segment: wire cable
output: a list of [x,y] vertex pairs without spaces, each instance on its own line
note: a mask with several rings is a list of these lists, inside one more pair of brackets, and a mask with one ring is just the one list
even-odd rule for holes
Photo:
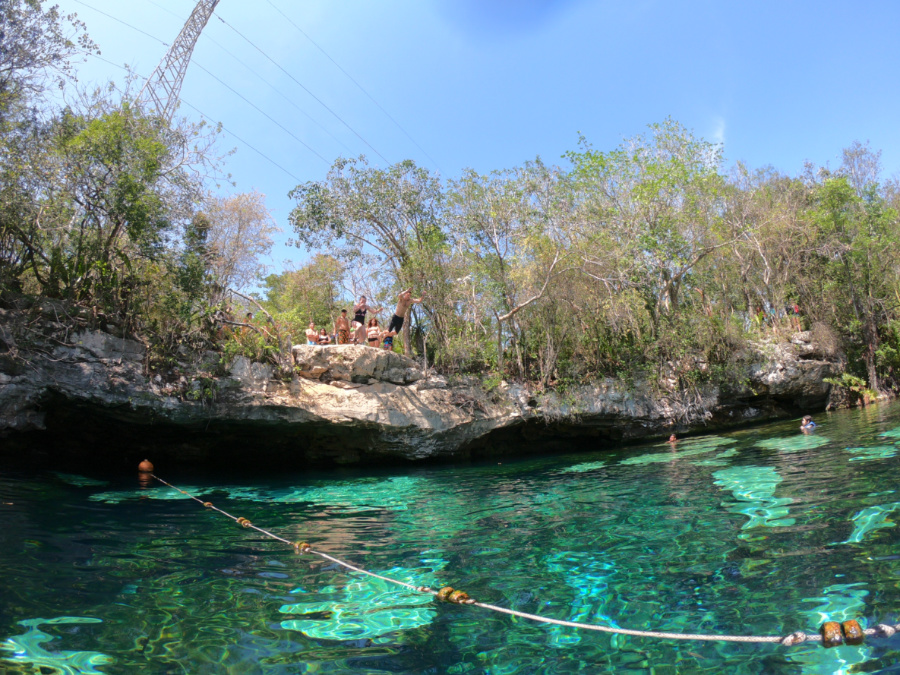
[[[290,177],[300,183],[304,181],[295,175],[245,140],[222,125],[221,129],[249,148]],[[206,119],[212,123],[218,123],[211,118],[203,113],[197,108],[181,97],[180,101],[189,107]]]
[[305,142],[263,110],[251,101],[203,66],[195,61],[192,61],[194,65],[202,70],[229,90],[255,109],[260,113],[306,148],[324,162],[330,165],[329,161]]
[[216,15],[216,18],[236,33],[258,51],[267,59],[283,72],[327,110],[346,127],[387,164],[389,165],[392,163],[383,155],[341,117],[289,72],[252,41],[242,33],[220,16]]
[[[329,161],[305,142],[252,102],[195,60],[192,58],[191,63],[205,72],[263,115],[273,123],[323,161],[326,165],[330,165]],[[148,33],[112,15],[97,9],[80,0],[74,1],[96,11],[161,43],[166,46],[169,46],[159,38]],[[229,131],[228,133],[237,138],[238,138],[234,133]]]
[[[333,134],[322,124],[315,119],[298,104],[283,93],[281,89],[267,80],[254,69],[205,31],[201,33],[201,38],[212,43],[240,64],[247,70],[264,83],[318,127],[326,134],[345,149],[348,153],[352,151],[350,147]],[[179,19],[179,15],[153,0],[145,0],[149,3]]]
[[162,10],[167,13],[179,19],[180,20],[184,21],[184,17],[181,16],[175,12],[164,6],[158,3],[154,0],[146,0],[151,4]]
[[385,108],[354,78],[338,63],[317,43],[304,31],[282,10],[270,0],[265,1],[271,6],[327,58],[377,106],[401,131],[432,163],[440,172],[442,170],[438,164],[428,153]]
[[142,34],[150,38],[159,42],[168,48],[170,45],[159,38],[147,32],[108,13],[90,5],[80,0],[75,0],[73,1],[103,15]]
[[[299,183],[303,181],[280,164],[226,127],[201,111],[196,107],[182,97],[180,97],[180,101],[196,112],[211,123],[220,125],[222,130],[255,152],[271,164]],[[132,74],[144,80],[148,79],[127,67],[116,63],[99,55],[88,52],[83,52],[86,54]]]

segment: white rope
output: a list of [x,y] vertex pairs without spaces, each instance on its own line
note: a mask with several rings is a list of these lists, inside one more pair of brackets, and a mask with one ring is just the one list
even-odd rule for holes
[[[742,636],[691,634],[651,631],[645,631],[554,619],[479,602],[474,602],[474,606],[539,622],[547,623],[580,629],[597,631],[605,633],[678,640],[714,641],[753,643],[781,643],[784,638],[777,636]],[[821,640],[820,635],[814,635],[807,638],[814,640]]]
[[[613,634],[687,641],[711,641],[741,643],[779,643],[784,646],[791,646],[807,642],[822,642],[822,636],[817,633],[794,632],[786,636],[751,636],[678,633],[659,631],[646,631],[562,620],[523,612],[467,599],[456,603],[479,607],[488,610],[537,622]],[[222,514],[247,528],[251,528],[273,539],[289,545],[300,553],[309,553],[320,557],[352,571],[418,592],[440,597],[444,594],[425,586],[417,586],[369,571],[320,551],[313,550],[308,544],[292,542],[254,525],[247,519],[237,517],[180,489],[151,473],[149,475],[165,485],[191,498],[205,507]],[[880,624],[874,628],[870,628],[863,631],[868,636],[890,637],[900,630],[900,625]]]

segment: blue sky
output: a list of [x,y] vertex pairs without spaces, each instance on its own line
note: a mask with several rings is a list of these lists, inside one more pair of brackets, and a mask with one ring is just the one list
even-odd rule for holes
[[[322,179],[334,157],[366,154],[373,164],[384,164],[365,141],[391,162],[411,158],[451,179],[468,166],[482,172],[512,167],[539,155],[547,162],[561,162],[562,153],[576,149],[579,131],[598,149],[606,149],[670,116],[710,141],[723,142],[727,163],[742,160],[754,167],[770,164],[787,173],[799,173],[805,161],[836,164],[841,149],[857,139],[882,150],[886,177],[900,175],[900,39],[900,3],[889,0],[858,2],[753,2],[541,0],[221,0],[215,13],[267,53],[281,68],[214,17],[198,43],[193,59],[250,100],[329,161],[323,161],[200,68],[190,68],[182,92],[183,98],[270,157],[301,181]],[[285,260],[302,261],[305,253],[288,247],[290,202],[285,194],[299,182],[225,133],[221,149],[238,149],[226,162],[239,191],[262,191],[283,232],[270,261],[278,269]],[[148,76],[167,48],[74,0],[56,0],[65,12],[77,12],[107,59]],[[195,5],[192,0],[82,0],[170,43]],[[79,68],[81,83],[123,79],[123,71],[92,58]],[[404,132],[271,5],[277,6],[351,75],[403,128]],[[353,128],[353,132],[299,86],[296,79]],[[227,54],[221,44],[251,69]]]

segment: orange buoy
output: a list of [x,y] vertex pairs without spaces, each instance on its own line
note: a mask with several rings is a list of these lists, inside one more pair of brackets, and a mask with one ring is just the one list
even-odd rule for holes
[[860,645],[864,643],[865,634],[858,622],[854,620],[843,621],[841,625],[844,634],[845,640],[848,645]]
[[824,647],[834,647],[843,644],[843,635],[841,630],[841,626],[838,622],[830,621],[823,624],[821,628],[822,642]]
[[455,590],[451,587],[447,586],[442,588],[437,592],[436,597],[442,601],[447,602],[449,597]]
[[448,602],[453,603],[460,604],[464,604],[469,598],[468,594],[463,591],[456,590],[451,593],[447,599]]
[[154,470],[154,465],[150,461],[145,459],[140,463],[138,468],[139,472],[144,473],[152,473]]

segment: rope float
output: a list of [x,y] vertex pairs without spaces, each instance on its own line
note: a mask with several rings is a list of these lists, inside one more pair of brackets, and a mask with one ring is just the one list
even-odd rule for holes
[[437,600],[451,604],[468,605],[537,622],[613,634],[687,641],[709,641],[743,643],[775,643],[788,647],[808,642],[820,643],[827,648],[843,645],[862,645],[866,637],[890,638],[900,631],[900,625],[880,624],[872,628],[863,629],[855,619],[842,622],[828,621],[822,624],[818,633],[794,632],[784,636],[752,636],[696,634],[638,630],[561,620],[523,612],[477,601],[461,590],[448,586],[435,590],[426,586],[417,586],[372,572],[312,548],[308,542],[293,542],[255,525],[247,518],[235,516],[167,482],[153,473],[154,467],[147,459],[138,466],[141,477],[150,477],[197,502],[206,508],[219,513],[245,528],[252,529],[272,539],[292,547],[297,554],[308,554],[317,556],[349,570],[405,588],[414,592],[433,595]]

